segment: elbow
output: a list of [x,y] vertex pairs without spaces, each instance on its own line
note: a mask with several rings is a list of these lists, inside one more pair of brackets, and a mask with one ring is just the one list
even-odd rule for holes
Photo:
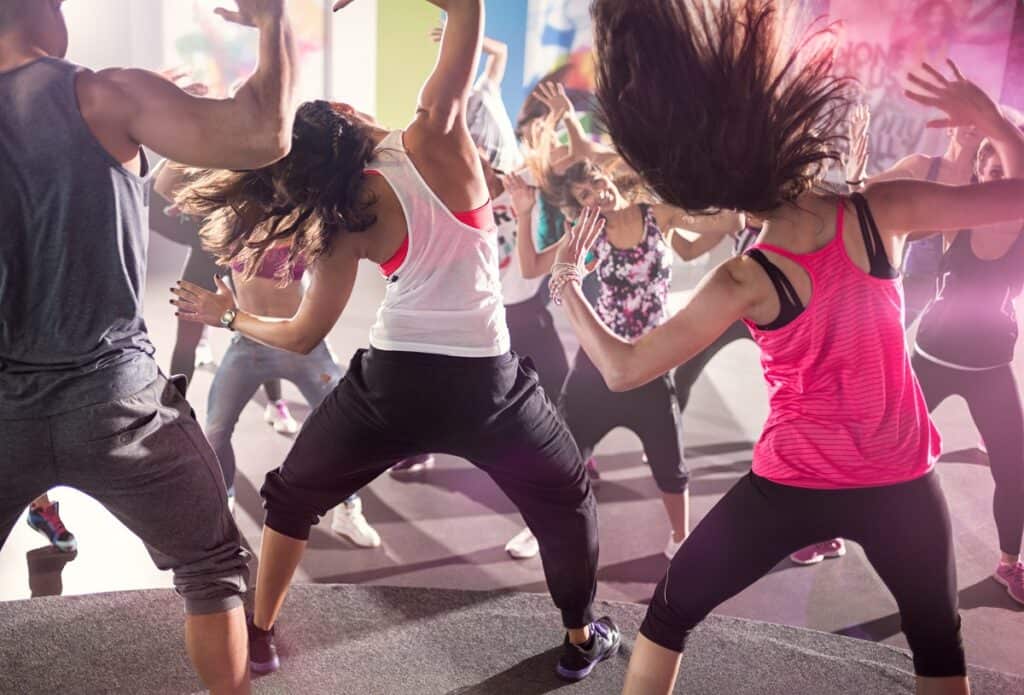
[[629,370],[621,368],[615,368],[603,374],[606,385],[609,390],[615,393],[620,393],[632,390],[636,388],[640,385],[635,375],[630,373]]
[[291,150],[292,138],[289,130],[283,127],[274,128],[254,144],[252,155],[256,163],[252,164],[252,168],[258,168],[271,165],[288,156]]

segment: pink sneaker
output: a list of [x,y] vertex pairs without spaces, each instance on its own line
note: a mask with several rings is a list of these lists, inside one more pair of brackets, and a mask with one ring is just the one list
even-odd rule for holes
[[811,565],[819,563],[828,558],[836,558],[844,556],[846,553],[845,541],[841,538],[837,538],[808,546],[790,555],[791,561],[799,565]]
[[1019,562],[1014,565],[1008,565],[1001,562],[992,576],[995,580],[1007,588],[1008,593],[1012,599],[1021,604],[1024,604],[1024,563]]
[[602,479],[595,460],[592,456],[586,463],[586,471],[591,484],[592,489],[596,490],[600,487]]

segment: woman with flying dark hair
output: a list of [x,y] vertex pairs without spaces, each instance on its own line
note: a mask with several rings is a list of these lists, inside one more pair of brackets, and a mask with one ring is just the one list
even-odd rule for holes
[[348,303],[360,260],[372,261],[387,279],[387,291],[370,336],[371,348],[357,352],[344,378],[308,418],[283,466],[269,474],[261,492],[267,510],[249,638],[251,667],[261,673],[279,668],[272,630],[311,530],[322,515],[406,456],[436,451],[465,458],[485,470],[514,502],[537,535],[548,585],[568,632],[556,672],[565,679],[580,680],[619,649],[619,633],[611,619],[592,620],[598,546],[595,503],[577,446],[538,384],[538,376],[511,352],[501,293],[493,212],[477,151],[466,125],[467,98],[477,67],[483,20],[483,0],[428,0],[449,13],[437,65],[421,91],[414,121],[406,130],[389,131],[347,105],[318,102],[302,105],[296,120],[291,154],[274,165],[252,172],[209,172],[179,197],[184,209],[208,219],[204,232],[216,253],[254,273],[270,249],[287,241],[290,249],[278,272],[288,275],[302,259],[312,270],[312,282],[293,318],[268,319],[240,310],[226,285],[215,294],[186,283],[175,292],[180,314],[192,320],[225,327],[269,346],[305,353],[317,348]]
[[968,693],[949,514],[933,467],[941,446],[904,345],[900,277],[892,265],[913,230],[956,230],[1024,217],[1024,152],[1024,139],[980,89],[954,69],[952,79],[927,66],[925,77],[913,76],[914,100],[947,112],[934,126],[974,124],[993,139],[1010,179],[960,187],[905,180],[878,183],[849,198],[816,189],[815,178],[832,153],[848,103],[846,84],[832,76],[832,45],[826,32],[806,37],[772,0],[596,0],[594,7],[600,99],[608,129],[623,156],[666,202],[690,210],[735,209],[754,213],[765,222],[758,244],[710,272],[677,315],[636,341],[625,340],[608,330],[577,289],[588,249],[603,227],[596,212],[588,210],[559,252],[551,282],[555,299],[563,303],[584,349],[614,391],[639,387],[696,355],[739,319],[746,321],[760,349],[772,408],[753,456],[753,470],[716,504],[680,548],[654,594],[631,660],[624,693],[649,695],[672,692],[686,638],[714,607],[749,586],[795,549],[838,535],[858,542],[896,599],[913,656],[919,695]]

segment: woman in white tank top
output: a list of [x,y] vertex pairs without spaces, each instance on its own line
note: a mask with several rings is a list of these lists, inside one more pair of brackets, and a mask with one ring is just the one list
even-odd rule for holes
[[449,13],[438,62],[422,90],[414,120],[405,131],[391,131],[346,104],[308,103],[299,108],[290,155],[268,168],[246,172],[206,171],[178,195],[182,209],[210,220],[204,231],[207,245],[224,260],[243,261],[251,273],[271,245],[291,243],[291,264],[304,257],[311,264],[312,284],[294,318],[266,319],[240,311],[226,285],[215,294],[186,283],[174,292],[181,317],[228,328],[273,347],[303,353],[320,344],[346,308],[361,260],[373,261],[388,279],[387,291],[370,336],[370,348],[356,353],[344,379],[307,421],[284,465],[269,474],[261,492],[267,509],[255,603],[249,629],[251,666],[261,672],[279,668],[272,630],[311,530],[322,515],[401,459],[430,451],[464,457],[486,471],[518,507],[538,538],[549,588],[568,632],[557,671],[565,679],[580,680],[619,649],[619,631],[609,618],[594,620],[591,610],[595,589],[598,542],[595,503],[577,446],[538,385],[537,374],[511,353],[501,294],[495,224],[479,156],[466,127],[466,102],[476,70],[483,25],[483,0],[428,0]]

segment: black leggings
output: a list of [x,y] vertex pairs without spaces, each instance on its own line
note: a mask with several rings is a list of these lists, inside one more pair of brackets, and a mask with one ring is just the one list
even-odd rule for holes
[[952,677],[966,674],[965,658],[960,635],[956,574],[949,513],[935,472],[913,481],[884,487],[837,490],[811,490],[775,484],[752,473],[741,479],[707,514],[675,555],[669,570],[656,589],[640,632],[648,639],[669,650],[682,651],[689,633],[718,605],[748,587],[795,550],[829,538],[842,537],[858,542],[899,606],[903,629],[913,653],[916,674],[926,677]]
[[949,396],[958,395],[965,399],[974,422],[985,444],[995,485],[993,509],[1001,551],[1015,557],[1020,554],[1024,532],[1024,415],[1015,377],[1010,365],[982,371],[967,371],[942,366],[915,353],[911,362],[920,383],[930,412]]
[[514,503],[537,538],[548,587],[567,628],[580,628],[593,620],[591,608],[596,588],[598,537],[596,505],[580,453],[558,413],[540,389],[536,372],[512,352],[497,358],[462,358],[370,349],[358,352],[341,382],[310,415],[282,467],[269,473],[261,492],[267,512],[266,526],[292,538],[305,540],[321,516],[404,458],[430,451],[464,457],[488,474]]
[[506,315],[510,335],[512,351],[521,357],[529,357],[540,379],[540,385],[550,399],[557,400],[568,373],[568,363],[563,345],[554,324],[553,318],[546,305],[546,293],[540,292],[532,299],[518,304],[506,306]]
[[683,456],[681,415],[670,376],[665,375],[637,389],[620,393],[610,391],[596,367],[584,352],[580,349],[565,386],[560,405],[568,427],[585,459],[590,457],[594,449],[604,436],[616,427],[626,427],[640,438],[657,486],[662,493],[681,494],[687,490],[689,478]]

